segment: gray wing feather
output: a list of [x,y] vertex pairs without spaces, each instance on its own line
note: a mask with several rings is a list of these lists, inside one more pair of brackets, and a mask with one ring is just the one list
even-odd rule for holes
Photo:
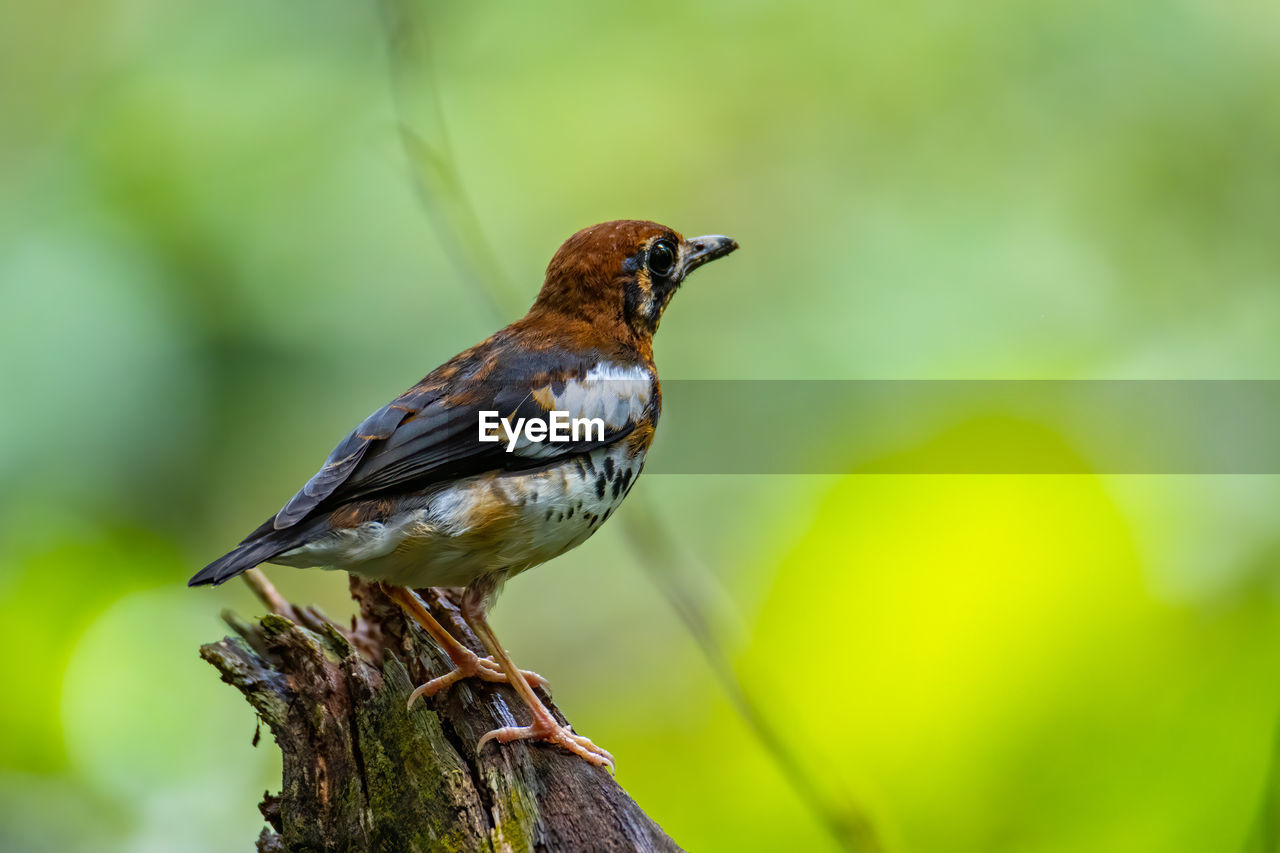
[[278,530],[292,526],[305,517],[344,483],[364,458],[373,443],[389,438],[406,418],[418,412],[425,403],[423,392],[411,391],[374,412],[340,443],[333,450],[322,467],[286,504],[275,516],[273,527]]
[[[578,377],[556,382],[555,391],[546,379],[534,383],[528,374],[512,371],[478,386],[484,391],[471,396],[476,402],[457,405],[442,391],[416,388],[373,413],[335,448],[324,465],[276,516],[273,525],[277,531],[295,525],[323,504],[356,499],[435,476],[457,476],[469,471],[527,468],[614,442],[628,434],[652,409],[656,418],[657,396],[650,376],[637,382],[599,382],[580,384],[590,366],[583,366],[570,373]],[[534,390],[540,388],[552,396],[555,406],[578,414],[603,415],[607,425],[603,439],[521,447],[507,454],[501,444],[478,442],[478,412],[483,409],[525,417],[546,415],[548,406],[534,399]]]

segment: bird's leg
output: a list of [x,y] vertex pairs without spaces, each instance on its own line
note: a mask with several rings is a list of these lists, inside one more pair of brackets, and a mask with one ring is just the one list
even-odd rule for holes
[[[453,637],[433,616],[415,592],[407,588],[384,584],[383,588],[387,595],[404,609],[438,643],[454,664],[455,669],[445,675],[432,679],[414,690],[407,701],[410,707],[419,696],[430,696],[464,678],[478,677],[486,681],[507,683],[509,679],[505,671],[491,658],[481,658]],[[546,689],[548,684],[538,673],[523,671],[522,678]]]
[[524,739],[542,740],[559,745],[595,765],[615,770],[615,762],[612,755],[585,737],[575,734],[569,726],[560,724],[541,701],[526,678],[525,672],[517,668],[499,642],[487,621],[486,610],[492,588],[474,584],[466,589],[462,602],[463,617],[508,676],[508,681],[531,710],[532,722],[530,726],[512,726],[495,729],[484,735],[477,744],[478,753],[490,739],[504,743]]

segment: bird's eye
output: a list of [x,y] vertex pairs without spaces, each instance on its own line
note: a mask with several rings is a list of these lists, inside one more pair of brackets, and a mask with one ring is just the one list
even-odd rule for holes
[[672,271],[676,261],[676,249],[670,240],[662,239],[653,244],[650,248],[647,255],[647,266],[650,272],[659,277],[664,277]]

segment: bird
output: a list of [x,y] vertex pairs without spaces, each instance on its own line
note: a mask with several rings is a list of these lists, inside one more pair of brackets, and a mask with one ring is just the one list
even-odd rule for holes
[[[600,529],[635,485],[654,437],[661,410],[661,388],[653,354],[653,338],[671,298],[693,271],[738,249],[738,242],[719,234],[686,239],[671,228],[646,220],[617,220],[578,230],[552,255],[541,289],[526,315],[449,360],[368,417],[335,447],[319,470],[276,513],[231,550],[192,576],[188,586],[220,584],[262,563],[343,570],[375,583],[432,637],[453,662],[453,670],[416,688],[408,701],[432,695],[467,677],[510,684],[528,707],[531,723],[491,730],[476,744],[545,741],[612,771],[614,756],[556,720],[533,689],[546,680],[516,667],[489,625],[487,614],[506,580],[579,546]],[[414,590],[430,587],[461,588],[460,613],[490,654],[479,657],[437,622]]]

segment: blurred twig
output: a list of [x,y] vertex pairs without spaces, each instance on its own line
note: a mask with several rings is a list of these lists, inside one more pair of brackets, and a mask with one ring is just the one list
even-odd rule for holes
[[1275,853],[1280,850],[1280,722],[1278,722],[1272,737],[1272,753],[1266,780],[1249,835],[1243,847],[1244,853]]
[[692,566],[704,573],[708,570],[689,555],[683,553],[648,501],[639,501],[626,518],[625,530],[645,573],[660,591],[693,637],[714,675],[735,709],[801,800],[808,805],[834,838],[849,850],[878,851],[880,847],[874,828],[863,811],[844,792],[826,793],[796,752],[764,712],[762,706],[751,697],[736,674],[706,615],[707,609],[672,572],[658,570],[657,566]]
[[293,617],[293,607],[278,591],[262,571],[256,568],[251,568],[242,575],[246,584],[263,605],[267,607],[271,612],[288,617]]
[[[391,83],[401,138],[419,196],[434,228],[460,273],[487,304],[497,322],[506,322],[521,309],[521,300],[496,261],[474,209],[461,184],[449,143],[435,82],[429,68],[426,29],[416,13],[414,0],[379,0],[388,46]],[[780,772],[831,835],[843,848],[862,851],[880,850],[879,842],[865,813],[845,795],[831,792],[832,784],[822,785],[737,677],[708,619],[709,605],[679,573],[659,568],[680,565],[690,576],[709,576],[708,569],[681,549],[654,508],[639,495],[632,495],[622,519],[638,563],[688,630],[732,704]]]
[[469,198],[462,188],[432,74],[424,73],[430,65],[424,29],[415,26],[412,0],[378,0],[388,47],[391,87],[401,143],[412,169],[412,178],[419,199],[452,262],[469,285],[469,290],[483,300],[494,317],[507,317],[510,307],[519,305],[522,297],[513,291],[492,250]]

